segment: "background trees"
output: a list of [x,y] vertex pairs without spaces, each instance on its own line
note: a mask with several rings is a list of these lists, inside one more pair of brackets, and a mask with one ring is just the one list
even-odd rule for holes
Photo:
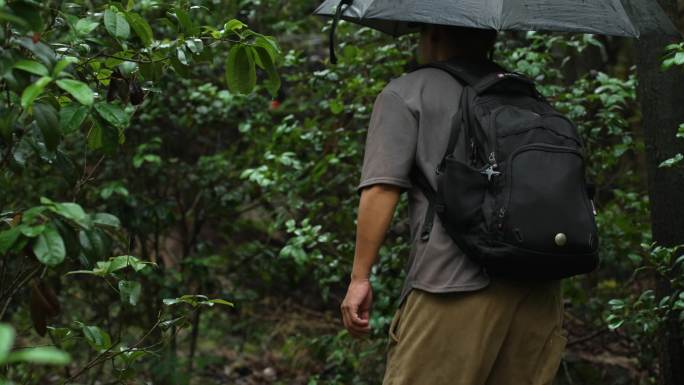
[[[199,383],[378,384],[383,369],[385,334],[401,284],[408,229],[402,214],[394,224],[372,283],[377,291],[372,340],[355,341],[341,331],[336,312],[346,285],[352,255],[356,192],[366,126],[374,98],[389,80],[403,73],[410,63],[415,42],[411,37],[394,40],[370,30],[341,23],[339,65],[328,65],[322,31],[326,22],[308,16],[316,2],[267,0],[168,2],[140,1],[0,1],[1,41],[0,170],[0,256],[0,320],[11,325],[17,336],[11,348],[8,327],[0,327],[0,375],[17,383]],[[622,39],[532,33],[502,34],[495,58],[503,64],[537,79],[550,100],[577,122],[587,142],[591,176],[598,186],[603,265],[599,272],[565,282],[569,347],[557,384],[652,384],[664,370],[658,363],[658,343],[679,338],[666,333],[668,322],[678,323],[684,304],[675,243],[651,236],[647,168],[652,173],[678,173],[674,148],[675,134],[675,122],[658,124],[658,143],[645,139],[637,99],[636,52],[649,61],[644,68],[658,67],[666,54],[660,42],[645,43],[651,51]],[[30,352],[22,358],[62,365],[57,367],[7,361],[5,351]],[[672,68],[684,64],[680,46],[672,46],[666,62]],[[24,347],[54,346],[41,358]],[[674,157],[668,172],[652,167]],[[670,279],[670,291],[662,292],[656,283]],[[675,199],[662,213],[682,208]],[[675,237],[681,235],[681,226],[668,228]],[[651,74],[674,81],[674,71],[665,75]]]

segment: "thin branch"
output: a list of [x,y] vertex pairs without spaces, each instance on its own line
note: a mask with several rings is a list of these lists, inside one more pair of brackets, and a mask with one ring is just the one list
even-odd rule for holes
[[578,338],[572,341],[569,341],[567,345],[568,347],[583,343],[589,341],[602,335],[608,332],[610,330],[606,329],[602,329],[595,331],[583,337]]
[[42,267],[39,266],[29,272],[24,279],[22,279],[20,283],[14,287],[7,297],[7,299],[0,313],[0,319],[4,318],[4,316],[13,298],[20,289],[24,286],[34,277],[38,274]]
[[[161,310],[158,314],[157,320],[153,326],[132,346],[124,350],[119,351],[112,354],[109,354],[116,344],[112,344],[108,349],[100,353],[76,373],[64,381],[63,384],[70,383],[82,375],[89,370],[105,361],[112,359],[122,354],[127,353],[132,351],[142,344],[147,337],[160,325],[162,317],[162,313]],[[160,343],[156,343],[150,346],[153,347]]]
[[81,179],[77,181],[76,185],[74,189],[74,199],[78,194],[83,186],[88,183],[94,179],[92,177],[106,157],[102,155],[95,165],[91,168],[89,172],[86,172],[87,166],[87,159],[84,159],[84,174]]

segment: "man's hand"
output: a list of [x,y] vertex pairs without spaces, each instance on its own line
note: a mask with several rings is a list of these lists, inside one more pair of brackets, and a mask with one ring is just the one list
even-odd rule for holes
[[359,338],[366,336],[370,333],[371,328],[369,323],[370,317],[370,312],[372,305],[372,288],[370,282],[366,279],[358,279],[351,281],[345,298],[341,305],[341,309],[344,326],[352,336]]

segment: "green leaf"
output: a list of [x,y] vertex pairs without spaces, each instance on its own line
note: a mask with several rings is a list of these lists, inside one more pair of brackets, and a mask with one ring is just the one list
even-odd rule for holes
[[679,126],[678,131],[676,135],[676,137],[680,139],[684,139],[684,123]]
[[54,50],[46,44],[42,42],[34,43],[31,37],[21,37],[14,40],[19,45],[30,51],[35,57],[37,59],[47,66],[49,67],[53,66],[56,59]]
[[238,31],[248,26],[242,22],[241,21],[236,19],[232,19],[227,22],[224,26],[225,31],[231,31],[233,32]]
[[276,97],[279,89],[281,85],[281,81],[276,69],[273,59],[271,55],[268,50],[260,46],[258,46],[253,48],[257,55],[256,57],[259,58],[259,62],[261,63],[260,67],[265,70],[268,76],[268,80],[265,85],[271,96]]
[[105,102],[102,102],[95,104],[95,109],[100,117],[101,117],[113,126],[120,129],[124,129],[128,127],[130,122],[130,116],[123,108],[118,105]]
[[65,134],[69,134],[78,130],[81,126],[85,120],[88,115],[89,111],[88,107],[72,103],[61,108],[59,113],[60,127],[61,131]]
[[23,28],[27,28],[28,26],[27,22],[23,19],[10,13],[4,12],[0,9],[0,21],[7,22],[13,24],[18,27]]
[[97,351],[102,351],[111,348],[111,339],[108,333],[96,326],[83,326],[82,330],[85,337],[88,342],[93,349]]
[[45,88],[53,80],[50,76],[46,76],[41,78],[37,81],[26,88],[23,92],[21,98],[21,105],[24,109],[28,109],[32,105],[36,98],[42,94]]
[[65,246],[62,238],[55,227],[51,224],[48,224],[43,233],[39,235],[33,246],[33,250],[36,257],[40,262],[48,266],[54,267],[62,263],[66,255]]
[[128,281],[122,280],[118,282],[118,287],[122,303],[127,303],[133,306],[137,305],[141,294],[141,283],[134,281]]
[[153,263],[149,262],[144,262],[137,258],[137,257],[125,255],[126,256],[119,256],[111,259],[111,271],[116,271],[127,267],[131,267],[135,272],[139,272],[145,269]]
[[5,364],[10,353],[12,347],[14,343],[15,336],[15,332],[13,328],[6,324],[0,324],[0,364]]
[[90,219],[83,209],[79,204],[71,202],[66,202],[62,203],[54,202],[47,198],[42,197],[40,201],[44,205],[50,210],[56,214],[61,216],[66,219],[70,220],[85,228],[89,228],[91,225]]
[[81,19],[75,24],[74,29],[77,34],[81,36],[84,36],[89,34],[93,31],[99,26],[99,22],[91,20],[87,18],[83,18],[85,19]]
[[330,101],[330,111],[335,115],[337,115],[344,111],[344,105],[342,101],[338,99],[334,99]]
[[133,12],[127,12],[126,17],[128,22],[142,42],[145,47],[149,47],[152,43],[154,39],[152,29],[147,21],[142,17],[138,14]]
[[130,36],[130,26],[128,22],[124,13],[120,12],[114,7],[110,7],[110,9],[106,10],[104,16],[105,27],[110,34],[115,38],[125,40]]
[[57,81],[57,85],[62,89],[72,95],[76,100],[82,104],[89,106],[93,104],[94,100],[94,93],[92,89],[86,84],[82,82],[77,80],[67,79],[61,79]]
[[185,42],[186,47],[194,54],[197,55],[201,54],[204,48],[204,45],[201,39],[190,39]]
[[677,52],[674,57],[673,60],[675,65],[684,65],[684,51],[682,52]]
[[179,298],[166,298],[164,299],[163,300],[163,304],[166,306],[170,306],[184,302]]
[[185,47],[178,47],[177,50],[177,57],[180,63],[186,66],[187,66],[191,63],[190,62],[187,57],[187,54],[184,48]]
[[33,110],[33,115],[36,121],[36,123],[40,129],[44,139],[46,147],[50,150],[56,149],[61,139],[62,135],[59,123],[57,110],[52,105],[43,103],[35,103]]
[[222,299],[214,299],[207,301],[214,304],[219,304],[231,307],[234,307],[234,305],[232,302],[226,301]]
[[199,29],[192,20],[189,14],[185,10],[177,8],[175,11],[175,15],[183,32],[188,36],[193,36],[199,34]]
[[20,232],[25,236],[30,238],[34,238],[38,236],[44,232],[46,228],[46,225],[42,224],[34,226],[29,226],[23,225],[19,226]]
[[138,63],[133,62],[129,61],[125,61],[118,65],[118,69],[120,70],[121,74],[127,77],[129,77],[133,74],[138,70]]
[[660,164],[658,168],[670,168],[675,166],[680,163],[684,160],[684,155],[680,153],[669,159],[668,159]]
[[226,79],[229,89],[233,92],[246,94],[252,91],[256,84],[256,73],[255,62],[252,54],[252,50],[245,46],[241,45],[235,45],[229,50],[225,71]]
[[105,200],[109,199],[112,195],[117,194],[123,197],[129,197],[129,192],[127,188],[119,181],[114,181],[116,182],[111,182],[103,187],[100,192],[100,197]]
[[[95,268],[91,270],[86,270],[72,271],[66,274],[68,275],[75,274],[89,274],[104,277],[110,275],[115,272],[130,267],[136,272],[140,272],[150,266],[154,266],[155,264],[151,262],[144,262],[133,256],[119,256],[117,257],[111,258],[107,261],[98,261]],[[82,238],[82,245],[85,245],[84,248],[91,247],[85,244]]]
[[119,220],[116,216],[106,213],[98,213],[94,215],[92,220],[94,224],[115,228],[119,228],[121,224]]
[[63,70],[67,68],[70,64],[78,63],[78,59],[76,57],[70,56],[65,56],[65,57],[61,59],[56,63],[54,68],[53,69],[53,76],[56,77],[61,74]]
[[0,232],[0,254],[3,254],[10,250],[17,240],[21,233],[20,229],[17,227],[13,227],[11,228]]
[[32,224],[36,222],[36,220],[37,220],[43,217],[43,213],[47,210],[47,207],[43,206],[36,206],[30,208],[23,213],[23,215],[22,222]]
[[41,8],[35,4],[27,1],[15,1],[8,4],[8,5],[12,10],[14,14],[24,20],[28,25],[31,31],[36,32],[42,32],[44,25],[44,21],[41,14]]
[[29,348],[16,351],[10,354],[8,358],[8,363],[21,362],[25,362],[44,365],[48,365],[65,366],[71,362],[71,358],[69,354],[54,347],[35,347],[33,348]]
[[76,203],[67,202],[65,203],[58,203],[53,206],[52,210],[59,215],[65,218],[73,221],[85,227],[89,227],[90,224],[87,215],[83,209],[80,205]]
[[269,53],[273,62],[277,64],[281,52],[275,39],[269,36],[259,36],[254,40],[254,45],[266,49]]
[[88,146],[91,150],[97,150],[103,148],[104,144],[104,137],[103,128],[99,124],[95,124],[92,128],[88,134],[87,140]]
[[13,68],[21,70],[40,76],[49,76],[49,69],[42,64],[35,61],[29,60],[21,60],[14,64]]
[[[79,233],[79,240],[83,253],[91,260],[98,260],[109,255],[108,244],[107,240],[101,232],[96,229],[92,230],[81,230]],[[98,264],[105,263],[100,261]]]

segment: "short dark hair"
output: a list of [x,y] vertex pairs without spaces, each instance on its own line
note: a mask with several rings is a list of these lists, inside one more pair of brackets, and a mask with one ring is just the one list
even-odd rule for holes
[[421,30],[430,27],[436,27],[451,43],[459,46],[463,49],[469,52],[487,54],[494,48],[498,34],[497,30],[491,29],[483,29],[457,26],[437,25],[423,24]]

